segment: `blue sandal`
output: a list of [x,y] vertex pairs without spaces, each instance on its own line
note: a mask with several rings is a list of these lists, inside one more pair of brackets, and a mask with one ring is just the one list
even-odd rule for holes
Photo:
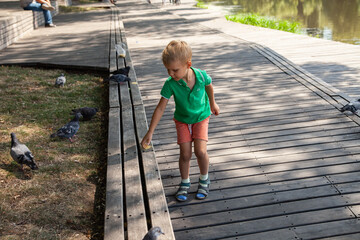
[[[210,184],[210,180],[209,178],[206,180],[200,180],[199,178],[199,183],[197,192],[196,197],[197,199],[201,200],[205,199],[208,196],[209,192]],[[206,187],[202,185],[207,185]]]
[[178,190],[175,196],[175,197],[178,201],[183,202],[187,200],[188,192],[190,188],[191,184],[192,183],[185,183],[181,182]]

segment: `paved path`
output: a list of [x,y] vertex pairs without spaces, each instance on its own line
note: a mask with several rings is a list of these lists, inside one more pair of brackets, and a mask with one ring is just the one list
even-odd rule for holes
[[108,8],[102,8],[101,10],[91,11],[73,14],[61,14],[53,18],[57,26],[56,28],[40,28],[33,31],[13,44],[9,47],[1,51],[0,60],[0,64],[27,64],[31,65],[35,64],[46,65],[59,65],[60,67],[92,69],[102,71],[108,71],[109,67],[109,50],[110,32],[111,10]]
[[129,45],[147,115],[149,119],[160,97],[159,92],[167,75],[160,59],[161,51],[171,39],[184,39],[193,47],[193,66],[205,69],[213,78],[217,101],[221,108],[221,116],[211,118],[208,151],[211,159],[210,174],[212,181],[212,190],[208,199],[202,202],[193,199],[199,172],[194,158],[191,163],[192,193],[188,202],[184,204],[177,203],[173,196],[180,181],[177,162],[178,154],[175,129],[171,119],[174,105],[170,103],[154,135],[153,144],[160,167],[176,239],[310,239],[317,238],[340,239],[359,239],[360,226],[358,221],[360,200],[359,177],[360,165],[359,160],[359,125],[337,110],[341,98],[332,87],[314,86],[312,80],[300,77],[290,70],[293,66],[275,59],[267,49],[203,24],[211,19],[206,12],[198,16],[202,20],[195,20],[190,12],[199,12],[184,6],[170,6],[160,9],[143,1],[126,0],[119,3]]

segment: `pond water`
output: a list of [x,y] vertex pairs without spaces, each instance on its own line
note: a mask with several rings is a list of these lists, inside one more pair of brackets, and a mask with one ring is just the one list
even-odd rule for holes
[[290,20],[300,22],[303,27],[302,32],[309,35],[330,40],[339,41],[352,44],[360,45],[360,0],[220,0],[202,0],[207,4],[218,6],[228,14],[249,13],[256,13],[262,16],[274,17],[278,19]]

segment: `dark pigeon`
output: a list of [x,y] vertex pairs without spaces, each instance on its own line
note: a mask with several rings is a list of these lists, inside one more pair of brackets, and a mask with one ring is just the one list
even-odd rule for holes
[[127,66],[127,67],[119,69],[111,73],[114,74],[122,74],[128,76],[129,76],[130,66]]
[[55,86],[59,87],[63,87],[66,82],[66,79],[63,72],[61,75],[62,76],[57,77],[57,79],[55,81]]
[[15,161],[21,165],[21,169],[23,169],[23,164],[27,165],[28,166],[33,170],[37,170],[38,168],[34,160],[34,158],[31,152],[25,144],[20,143],[15,134],[16,133],[11,133],[11,149],[10,153],[14,161]]
[[123,74],[115,74],[111,76],[108,80],[109,81],[117,82],[118,83],[122,83],[127,81],[131,81],[131,79],[125,75]]
[[161,229],[160,227],[153,227],[153,229],[152,227],[144,237],[143,240],[157,240],[159,235],[164,235],[164,234]]
[[347,104],[340,109],[341,112],[350,111],[354,114],[360,109],[360,99],[355,100],[357,101],[353,101]]
[[73,109],[72,108],[72,113],[70,114],[75,115],[76,113],[80,113],[81,114],[83,118],[81,118],[85,121],[91,120],[93,116],[95,116],[98,111],[98,108],[88,107],[81,107],[83,108]]
[[49,137],[53,138],[56,137],[65,138],[69,139],[70,142],[73,142],[72,137],[74,137],[77,132],[78,131],[80,126],[79,121],[81,115],[80,113],[76,113],[74,118],[69,122],[65,125],[58,129],[56,133],[53,134]]

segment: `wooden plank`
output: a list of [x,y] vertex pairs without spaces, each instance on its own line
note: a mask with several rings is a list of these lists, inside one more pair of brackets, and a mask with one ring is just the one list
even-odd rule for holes
[[[146,187],[147,194],[147,198],[149,202],[150,213],[151,221],[152,226],[158,226],[162,229],[165,234],[166,235],[161,238],[166,239],[175,239],[174,235],[171,221],[163,187],[161,180],[160,172],[157,163],[155,155],[153,151],[142,151],[142,162],[144,171]],[[147,132],[147,121],[145,115],[143,106],[139,105],[134,107],[135,111],[137,134],[138,138],[138,142],[141,142],[142,138]]]
[[240,236],[236,236],[227,238],[223,238],[221,239],[232,240],[267,240],[271,239],[282,240],[298,240],[298,238],[296,234],[290,229],[281,229],[277,230],[262,232]]
[[[223,179],[211,177],[212,181],[211,189],[215,190],[217,189],[221,189],[239,187],[251,185],[264,184],[270,184],[282,181],[287,181],[302,180],[308,178],[312,178],[321,177],[325,175],[339,174],[347,172],[352,172],[351,167],[354,167],[354,171],[358,171],[359,167],[357,164],[355,168],[353,163],[351,166],[345,166],[347,167],[340,166],[324,167],[315,170],[317,171],[302,170],[285,172],[277,173],[268,173],[260,172],[260,168],[258,174],[245,176],[241,176],[230,178],[223,178]],[[163,182],[164,186],[173,186],[175,190],[175,188],[179,181],[175,179],[164,179]],[[290,196],[279,194],[278,197],[282,199],[289,197],[291,198],[295,196],[294,192],[294,196]],[[332,188],[331,192],[334,194],[339,194],[338,188]],[[196,179],[192,179],[193,185],[197,183]],[[214,200],[217,195],[208,198]],[[354,191],[344,191],[344,193],[350,192]]]
[[[254,153],[249,153],[248,155],[240,154],[241,155],[235,154],[224,157],[224,156],[210,157],[210,170],[212,167],[216,167],[216,165],[223,165],[230,164],[245,161],[245,163],[240,163],[245,166],[255,165],[250,162],[255,162],[260,165],[261,164],[269,164],[275,163],[282,162],[284,158],[280,158],[277,156],[263,157],[255,158]],[[360,147],[355,147],[351,148],[347,148],[340,151],[337,149],[322,151],[312,152],[311,156],[305,155],[301,152],[300,153],[292,154],[287,155],[285,161],[292,162],[300,162],[304,161],[315,160],[325,158],[338,157],[342,157],[350,155],[358,155],[360,152]],[[158,158],[158,160],[164,160],[164,161],[159,162],[161,169],[164,170],[168,169],[171,170],[178,170],[178,158],[174,157],[172,158],[167,158],[166,161],[163,158]],[[195,161],[190,161],[191,167],[197,167],[196,158],[191,159]],[[161,172],[166,175],[165,171]]]
[[[297,134],[285,134],[282,132],[271,137],[264,136],[263,138],[261,133],[246,136],[242,135],[238,135],[228,136],[228,134],[222,133],[215,134],[211,134],[208,146],[219,145],[227,143],[232,143],[241,141],[245,141],[250,146],[255,146],[256,144],[277,143],[300,140],[304,141],[315,137],[318,139],[334,136],[338,139],[347,134],[351,136],[352,135],[357,134],[358,127],[353,127],[341,128],[341,125],[335,125],[331,131],[327,131],[323,128],[318,131],[312,131],[308,132],[304,130],[301,131]],[[155,142],[156,150],[158,151],[174,149],[178,148],[176,143],[163,144],[160,142]],[[345,140],[348,137],[344,137]],[[339,127],[339,129],[336,128]]]
[[148,232],[146,216],[140,172],[137,147],[135,136],[135,130],[133,120],[133,115],[127,84],[120,84],[121,105],[123,130],[124,166],[125,191],[126,199],[127,225],[127,235],[129,240],[136,240],[141,239]]
[[[121,44],[122,46],[123,40],[121,34],[120,26],[119,13],[118,7],[115,12],[115,32],[116,44]],[[120,69],[125,67],[125,59],[121,57],[118,57],[117,52],[116,55],[117,69]]]
[[109,82],[109,107],[112,108],[118,108],[120,107],[119,98],[119,91],[118,84],[114,82],[110,81]]
[[301,189],[296,189],[287,191],[271,192],[264,193],[251,195],[242,197],[232,198],[228,198],[212,199],[210,194],[207,201],[202,201],[200,209],[198,205],[200,201],[191,199],[185,207],[178,204],[169,206],[171,213],[171,218],[187,217],[200,215],[204,214],[208,214],[212,212],[217,212],[228,211],[232,209],[244,209],[253,207],[254,208],[261,206],[292,201],[303,200],[309,198],[316,198],[334,196],[338,196],[340,195],[333,186],[329,185],[322,186],[318,186]]
[[[208,150],[211,151],[212,150],[229,149],[230,152],[232,148],[248,147],[253,150],[262,151],[268,149],[286,148],[299,146],[303,146],[317,144],[336,142],[343,142],[360,139],[353,129],[349,134],[334,135],[330,135],[329,133],[324,131],[320,134],[314,133],[312,137],[306,138],[299,138],[302,136],[293,135],[287,136],[283,136],[276,138],[267,138],[251,140],[245,139],[241,139],[244,137],[241,135],[237,136],[233,136],[230,138],[223,138],[222,144],[220,138],[215,139],[211,139],[211,141],[208,145]],[[159,155],[163,153],[166,154],[169,152],[178,151],[178,147],[174,143],[164,146],[165,145],[156,146],[156,149]]]
[[360,181],[355,181],[357,182],[353,182],[337,184],[335,186],[341,193],[345,193],[360,192]]
[[[293,161],[286,159],[280,159],[273,162],[263,162],[259,159],[250,161],[243,161],[227,163],[221,165],[209,166],[209,172],[214,174],[217,179],[221,179],[225,176],[228,177],[235,176],[233,177],[239,176],[240,173],[243,176],[242,172],[246,172],[245,176],[248,174],[252,174],[253,172],[252,168],[260,167],[262,172],[269,173],[277,172],[292,171],[302,169],[314,170],[317,168],[328,166],[336,166],[349,164],[356,163],[359,156],[347,155],[349,156],[344,156],[328,158],[324,159],[312,159],[301,161]],[[177,171],[168,170],[166,171],[162,171],[163,176],[169,175],[173,178],[180,177],[180,173]],[[199,175],[199,169],[195,167],[191,168],[190,175]]]
[[110,39],[110,44],[109,55],[110,53],[109,60],[109,71],[112,72],[116,70],[117,69],[116,62],[116,53],[115,49],[116,37],[116,33],[115,24],[116,18],[115,13],[116,9],[115,7],[111,7],[111,15]]
[[[204,202],[213,201],[219,201],[228,199],[258,196],[260,199],[263,194],[276,194],[277,192],[281,192],[299,190],[307,188],[326,186],[329,186],[330,184],[325,177],[313,177],[313,178],[293,180],[286,180],[279,182],[267,182],[265,181],[262,183],[251,182],[251,179],[244,181],[246,178],[240,180],[238,185],[233,181],[234,185],[229,187],[224,184],[224,186],[219,186],[223,181],[213,181],[210,189],[211,193],[211,198],[203,200]],[[166,194],[169,200],[173,198],[177,190],[177,186],[175,187],[170,187],[166,188]],[[194,188],[193,186],[190,193],[195,193],[197,189],[196,183]],[[172,210],[176,209],[176,205],[172,205]],[[347,201],[355,203],[355,200],[347,200]],[[209,213],[213,211],[218,212],[213,208]],[[173,218],[178,218],[176,216],[172,215]],[[213,186],[214,182],[217,186]],[[263,176],[260,178],[265,178]]]
[[183,230],[175,232],[176,239],[180,240],[183,239],[191,239],[191,236],[195,236],[199,239],[219,239],[230,236],[237,236],[276,229],[294,227],[298,225],[311,224],[322,222],[349,219],[352,213],[346,208],[335,208],[333,209],[329,209],[310,212],[293,214],[289,214],[285,216],[281,216],[245,222],[240,223],[238,222],[232,223],[232,222],[225,224],[208,227],[191,229],[183,228]]
[[104,225],[104,239],[106,240],[125,239],[124,231],[123,188],[123,180],[122,167],[123,163],[121,157],[121,143],[120,108],[111,108],[109,111],[108,142],[108,154],[107,167],[106,190],[105,227]]
[[322,240],[340,240],[338,239],[345,240],[351,240],[360,239],[360,233],[352,233],[348,234],[342,234],[341,236],[337,236],[322,238]]
[[[256,207],[256,210],[252,208],[240,209],[229,209],[228,211],[211,213],[189,217],[174,218],[173,221],[175,227],[175,231],[180,230],[185,226],[195,228],[208,226],[209,224],[214,225],[225,223],[250,221],[262,218],[268,218],[276,216],[285,216],[289,214],[305,213],[306,212],[316,211],[329,208],[337,208],[350,206],[351,202],[347,202],[342,196],[331,196],[322,198],[299,200],[300,201],[286,202],[282,203]],[[359,202],[360,198],[356,201]]]
[[358,219],[346,219],[338,221],[321,223],[304,226],[297,227],[292,229],[300,239],[314,239],[321,238],[338,237],[334,239],[342,239],[342,236],[350,234],[359,233],[360,223]]
[[[260,157],[281,156],[290,154],[320,151],[328,149],[340,149],[346,145],[347,147],[354,146],[358,146],[357,138],[356,140],[347,141],[343,143],[335,142],[331,142],[319,143],[307,145],[300,145],[292,146],[287,148],[273,147],[265,148],[267,147],[261,148],[250,148],[246,146],[242,147],[230,148],[225,148],[221,149],[217,148],[209,148],[208,152],[211,157],[220,156],[226,156],[234,154],[242,154],[251,152],[255,154],[255,156]],[[162,157],[175,156],[179,155],[177,150],[169,150],[165,152],[158,152],[156,157]]]
[[[258,133],[264,132],[265,133],[270,132],[281,131],[291,129],[295,129],[311,127],[316,126],[327,125],[331,124],[348,122],[347,118],[334,118],[332,119],[325,119],[311,120],[300,122],[293,122],[285,123],[282,125],[277,124],[276,121],[268,123],[249,124],[245,125],[240,125],[235,122],[231,125],[221,126],[214,128],[209,128],[209,133],[220,132],[226,132],[237,131],[241,130],[241,134]],[[164,130],[162,131],[155,131],[154,135],[163,135],[158,137],[166,138],[166,134],[164,137]],[[357,126],[353,123],[350,123],[349,126]]]
[[130,66],[131,70],[130,68],[129,77],[130,77],[132,81],[130,85],[132,96],[132,101],[134,106],[141,105],[143,104],[140,91],[138,86],[136,74],[131,58],[130,52],[127,43],[125,30],[121,16],[122,15],[118,15],[119,19],[119,28],[122,42],[125,44],[126,48],[126,53],[125,58],[126,66]]
[[360,181],[360,174],[356,172],[352,173],[348,173],[335,175],[328,176],[328,179],[334,184],[342,183],[347,182],[351,182]]
[[359,203],[360,205],[359,201],[357,204],[359,205],[354,205],[350,207],[350,210],[354,213],[357,218],[359,218],[360,216],[360,207]]

